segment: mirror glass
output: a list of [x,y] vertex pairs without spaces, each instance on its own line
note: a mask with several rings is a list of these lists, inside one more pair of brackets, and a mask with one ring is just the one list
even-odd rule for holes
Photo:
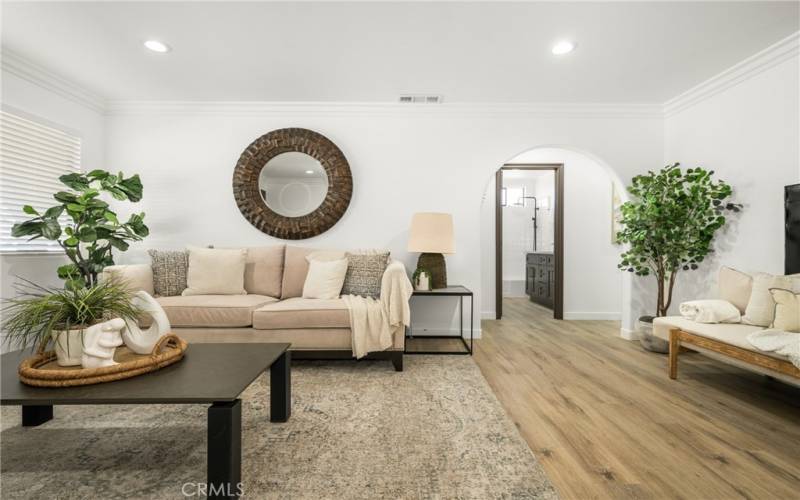
[[329,187],[327,174],[319,161],[307,154],[298,152],[288,152],[277,155],[271,159],[262,167],[259,178],[259,190],[264,201],[269,208],[278,214],[288,217],[298,217],[306,215],[312,212],[320,206],[326,197]]

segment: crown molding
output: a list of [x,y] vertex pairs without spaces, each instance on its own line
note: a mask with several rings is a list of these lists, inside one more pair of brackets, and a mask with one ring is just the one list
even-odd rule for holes
[[796,32],[780,41],[662,104],[654,103],[470,103],[406,104],[391,102],[281,102],[259,101],[166,101],[158,100],[140,101],[130,100],[108,101],[101,96],[5,48],[0,57],[2,70],[91,109],[111,116],[152,114],[163,115],[267,116],[356,116],[360,115],[415,116],[545,117],[549,118],[658,119],[674,115],[800,54],[800,32]]
[[74,82],[58,75],[18,54],[4,48],[0,56],[0,66],[3,71],[18,77],[63,97],[100,113],[105,113],[105,99]]
[[685,92],[667,101],[663,106],[664,116],[668,117],[678,113],[716,95],[777,65],[800,54],[800,32],[796,32],[791,35],[692,88]]
[[376,102],[276,102],[254,101],[108,101],[106,108],[107,114],[112,116],[129,115],[170,115],[259,116],[353,116],[364,115],[449,117],[454,116],[543,117],[574,118],[662,118],[662,108],[661,104],[637,104],[619,103],[597,104],[561,103],[469,103],[411,104]]

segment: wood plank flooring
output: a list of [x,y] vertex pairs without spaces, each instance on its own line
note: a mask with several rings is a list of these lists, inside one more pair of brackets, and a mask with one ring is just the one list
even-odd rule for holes
[[800,498],[800,389],[691,353],[681,354],[678,381],[668,379],[666,355],[644,352],[638,344],[619,338],[619,323],[607,321],[553,321],[552,312],[522,299],[505,299],[502,321],[482,321],[483,338],[477,341],[474,358],[492,388],[545,469],[562,498],[586,499],[590,498],[785,499]]

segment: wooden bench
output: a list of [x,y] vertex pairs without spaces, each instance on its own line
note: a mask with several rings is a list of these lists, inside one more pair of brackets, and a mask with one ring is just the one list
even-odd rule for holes
[[797,379],[800,383],[800,369],[789,361],[739,347],[714,339],[687,332],[678,328],[672,328],[669,334],[669,378],[677,379],[678,357],[682,347],[696,347],[717,353],[742,362],[779,373]]

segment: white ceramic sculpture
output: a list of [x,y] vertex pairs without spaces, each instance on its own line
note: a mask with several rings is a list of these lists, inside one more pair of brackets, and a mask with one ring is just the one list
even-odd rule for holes
[[120,332],[125,326],[125,321],[119,318],[117,318],[91,326],[85,329],[83,335],[83,353],[81,359],[81,365],[85,368],[96,368],[117,365],[118,363],[113,359],[115,348],[123,344]]
[[143,331],[137,324],[133,323],[126,325],[122,332],[122,338],[126,346],[134,352],[138,354],[150,354],[158,340],[164,335],[170,332],[171,326],[165,312],[158,302],[146,292],[140,291],[135,293],[132,301],[133,305],[139,308],[141,312],[150,316],[153,321],[150,327]]

